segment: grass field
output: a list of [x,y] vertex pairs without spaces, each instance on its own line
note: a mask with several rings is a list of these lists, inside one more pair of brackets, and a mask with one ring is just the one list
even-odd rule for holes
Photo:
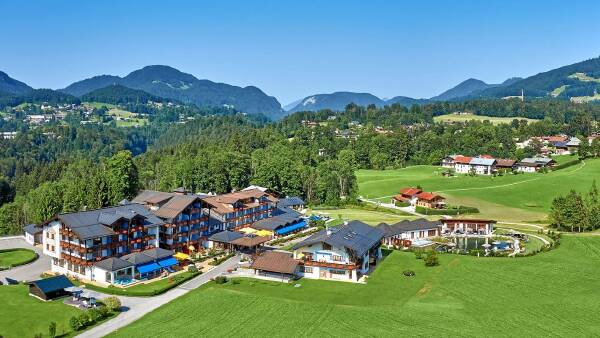
[[553,198],[560,194],[566,194],[571,189],[583,192],[588,191],[594,179],[600,178],[600,160],[587,160],[580,164],[545,174],[538,173],[514,175],[505,175],[501,177],[480,176],[474,177],[463,175],[458,175],[454,177],[445,177],[441,176],[442,168],[431,166],[416,166],[395,170],[359,170],[357,174],[360,195],[366,198],[387,201],[403,187],[420,185],[424,190],[438,192],[447,198],[450,204],[473,206],[478,208],[481,212],[480,216],[490,217],[499,220],[515,222],[531,221],[537,221],[546,219]]
[[407,216],[391,213],[393,212],[386,212],[385,209],[377,211],[366,210],[348,207],[350,208],[338,209],[322,209],[309,211],[309,213],[315,213],[325,215],[335,219],[348,220],[358,220],[371,225],[376,225],[382,222],[385,222],[391,224],[406,219],[412,220],[418,218],[415,216]]
[[[600,237],[569,237],[563,239],[562,245],[553,251],[526,258],[480,258],[456,255],[440,255],[441,266],[428,269],[410,253],[394,252],[383,261],[370,278],[367,285],[302,279],[298,282],[301,286],[254,280],[241,280],[239,284],[228,283],[223,285],[208,284],[162,307],[114,334],[113,337],[185,336],[194,335],[227,337],[242,335],[249,337],[262,336],[292,337],[299,336],[353,337],[446,336],[476,337],[487,336],[600,336],[600,321],[596,320],[600,309],[600,294],[597,289],[600,272]],[[404,277],[401,272],[407,269],[415,271],[416,277]]]
[[35,334],[40,333],[47,337],[49,324],[53,321],[57,323],[57,334],[68,333],[72,330],[69,326],[69,319],[81,313],[81,311],[73,307],[65,305],[60,301],[44,302],[38,299],[28,295],[28,287],[25,285],[11,285],[9,286],[0,286],[0,335],[7,338],[16,337],[33,337]]
[[0,267],[4,267],[20,265],[33,259],[36,255],[34,251],[26,249],[15,249],[15,250],[0,252]]
[[435,116],[434,119],[435,122],[465,122],[475,120],[479,121],[483,121],[487,120],[494,124],[511,123],[515,119],[522,120],[526,120],[531,122],[537,120],[520,117],[494,117],[482,115],[466,114],[461,115],[457,114],[449,114],[445,115]]

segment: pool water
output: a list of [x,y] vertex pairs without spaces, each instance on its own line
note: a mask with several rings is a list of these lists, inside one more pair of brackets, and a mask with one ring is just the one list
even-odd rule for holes
[[131,278],[119,278],[114,281],[114,284],[118,285],[122,285],[122,286],[130,284],[134,282],[135,282],[135,280]]
[[468,252],[471,250],[483,250],[486,248],[482,246],[487,243],[492,246],[488,248],[493,250],[495,248],[502,251],[510,249],[511,243],[504,241],[502,241],[496,244],[492,244],[492,242],[489,238],[467,237],[454,237],[451,241],[456,244],[454,248],[459,250]]

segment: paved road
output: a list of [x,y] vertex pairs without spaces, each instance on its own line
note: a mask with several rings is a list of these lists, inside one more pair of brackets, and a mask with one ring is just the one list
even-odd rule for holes
[[224,273],[238,264],[240,260],[240,256],[235,256],[220,265],[209,271],[161,295],[152,297],[125,297],[119,296],[123,307],[128,309],[116,317],[77,336],[79,338],[95,338],[104,336],[130,324],[144,315],[169,302],[208,282],[212,278]]
[[427,216],[416,212],[413,207],[399,207],[393,204],[389,203],[385,203],[378,201],[374,200],[366,199],[361,196],[360,199],[361,200],[368,203],[375,204],[375,205],[391,209],[395,209],[416,216],[421,217],[425,217]]
[[5,283],[7,278],[19,281],[29,281],[39,279],[40,274],[51,269],[50,268],[51,259],[49,257],[42,254],[42,248],[34,247],[29,244],[20,236],[16,237],[0,237],[0,249],[25,248],[33,250],[37,252],[39,256],[37,260],[27,265],[19,266],[9,270],[1,271],[0,274],[0,282]]

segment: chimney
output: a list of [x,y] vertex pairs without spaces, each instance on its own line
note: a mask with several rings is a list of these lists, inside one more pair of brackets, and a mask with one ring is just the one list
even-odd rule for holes
[[333,233],[332,232],[330,228],[326,225],[326,235],[329,236]]

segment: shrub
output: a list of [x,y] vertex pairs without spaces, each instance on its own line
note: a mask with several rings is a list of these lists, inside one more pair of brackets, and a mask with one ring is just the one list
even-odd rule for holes
[[446,209],[433,209],[417,206],[415,210],[418,213],[426,215],[449,215],[468,214],[479,213],[478,209],[474,207],[462,206],[454,207],[450,207]]
[[88,325],[91,321],[90,322],[90,318],[87,312],[83,312],[85,313],[81,313],[78,317],[78,319],[82,327],[84,327]]
[[94,323],[101,319],[101,316],[98,309],[93,308],[87,311],[90,323]]
[[215,278],[215,283],[218,284],[223,284],[227,283],[228,279],[224,276],[219,276]]
[[404,272],[403,270],[403,275],[408,277],[412,277],[415,276],[415,272],[411,270],[405,270]]
[[409,202],[405,202],[395,201],[395,206],[400,207],[406,207],[410,206],[410,203]]
[[198,272],[198,270],[196,266],[191,264],[192,265],[189,265],[187,270],[190,272]]
[[99,314],[101,318],[105,318],[109,316],[110,312],[109,308],[106,306],[101,306],[97,308],[98,314]]
[[419,249],[418,249],[414,251],[415,258],[417,259],[421,259],[424,257],[422,257],[423,255],[423,251]]
[[439,261],[436,253],[434,252],[436,251],[430,251],[426,256],[424,260],[425,264],[425,266],[430,267],[436,266],[439,265]]
[[121,304],[120,300],[116,297],[108,297],[103,300],[103,302],[107,308],[108,307],[111,311],[116,311],[114,312],[120,311],[121,305]]
[[73,331],[78,331],[83,327],[80,321],[77,317],[74,316],[70,318],[69,324]]

